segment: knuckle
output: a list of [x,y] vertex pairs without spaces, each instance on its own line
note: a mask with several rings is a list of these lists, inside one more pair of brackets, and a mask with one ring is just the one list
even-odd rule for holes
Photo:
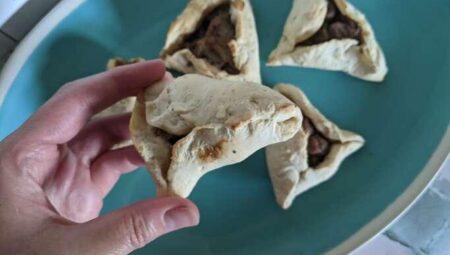
[[113,72],[115,71],[108,73],[111,86],[109,87],[111,95],[112,94],[116,96],[114,97],[123,97],[123,95],[125,95],[134,94],[134,93],[133,89],[128,86],[120,86],[120,84],[122,84],[124,80],[128,80],[129,78],[129,74],[124,72]]
[[61,98],[59,99],[64,98],[65,103],[67,104],[76,105],[76,106],[81,108],[85,108],[90,111],[92,111],[91,102],[91,95],[89,94],[83,93],[85,90],[80,89],[82,85],[81,84],[80,80],[76,80],[67,83],[60,87],[56,93],[55,93],[54,97]]
[[75,85],[75,81],[70,81],[72,82],[69,82],[63,85],[58,89],[56,93],[59,94],[64,94],[70,92],[76,84]]
[[76,97],[76,95],[73,95],[78,93],[80,87],[83,84],[82,79],[78,79],[80,80],[76,80],[68,82],[59,87],[60,88],[56,91],[55,95],[71,98],[74,96]]
[[140,215],[135,213],[129,215],[126,219],[126,223],[127,231],[129,234],[129,244],[134,248],[140,248],[144,246],[149,242],[153,240],[157,235],[158,231],[154,224],[150,221],[146,220],[143,215]]

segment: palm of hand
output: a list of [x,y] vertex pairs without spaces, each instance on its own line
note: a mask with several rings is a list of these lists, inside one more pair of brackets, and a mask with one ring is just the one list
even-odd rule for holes
[[[113,144],[127,138],[128,134],[127,127],[129,115],[113,117],[90,123],[74,138],[65,145],[46,144],[24,145],[16,145],[18,151],[15,164],[19,167],[19,171],[24,174],[22,178],[28,188],[22,191],[22,196],[39,204],[46,199],[45,208],[53,212],[55,217],[60,217],[78,223],[86,222],[97,217],[102,207],[102,200],[118,179],[121,174],[132,170],[143,163],[134,149],[130,147],[114,150],[109,150]],[[111,122],[116,124],[110,127]],[[26,192],[31,189],[35,192]]]
[[96,218],[99,214],[103,204],[103,195],[100,191],[100,187],[93,180],[91,176],[91,168],[89,163],[83,162],[83,158],[78,155],[69,147],[64,147],[62,150],[57,152],[53,149],[49,152],[51,158],[57,158],[59,161],[53,162],[58,170],[48,177],[43,184],[43,192],[53,208],[48,208],[54,210],[57,215],[75,222],[81,223]]

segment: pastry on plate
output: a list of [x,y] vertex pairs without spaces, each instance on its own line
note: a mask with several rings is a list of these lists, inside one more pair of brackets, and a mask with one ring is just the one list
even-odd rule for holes
[[284,84],[279,84],[274,89],[295,103],[301,109],[303,117],[302,126],[295,136],[288,141],[271,145],[266,148],[266,158],[269,172],[277,202],[282,208],[286,209],[290,207],[295,197],[309,189],[331,178],[337,171],[343,160],[364,145],[364,138],[352,132],[341,129],[335,124],[322,115],[310,102],[300,89],[292,85]]
[[376,39],[372,28],[363,14],[352,5],[345,0],[294,0],[292,9],[287,19],[282,37],[279,42],[278,46],[269,56],[268,65],[273,66],[285,65],[306,67],[345,72],[355,77],[370,81],[378,82],[383,81],[388,70],[383,52]]
[[161,57],[165,62],[167,67],[183,73],[196,73],[219,79],[246,81],[261,83],[260,72],[258,38],[252,8],[249,0],[191,0],[183,11],[170,26],[165,45],[161,53]]
[[149,87],[137,97],[130,124],[130,132],[133,143],[144,160],[156,184],[157,196],[170,195],[186,197],[190,194],[197,182],[204,174],[221,167],[239,162],[245,159],[256,151],[270,144],[286,141],[294,136],[301,127],[302,116],[300,110],[296,105],[279,93],[267,87],[256,83],[219,80],[195,74],[188,74],[173,80],[165,79]]

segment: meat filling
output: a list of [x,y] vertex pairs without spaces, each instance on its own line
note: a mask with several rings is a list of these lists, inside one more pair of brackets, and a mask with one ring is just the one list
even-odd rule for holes
[[235,65],[231,51],[229,45],[228,47],[229,42],[235,38],[235,27],[231,20],[230,9],[230,4],[225,4],[217,7],[204,17],[196,31],[192,34],[186,37],[182,44],[178,48],[177,50],[187,48],[197,57],[206,59],[211,64],[221,70],[223,70],[230,74],[239,74],[239,71]]
[[114,67],[122,66],[125,65],[134,64],[142,61],[140,60],[142,59],[136,58],[135,58],[127,60],[122,59],[118,58],[116,59],[114,59],[114,64],[113,62]]
[[306,40],[299,43],[295,46],[309,46],[329,41],[333,39],[356,39],[361,45],[362,39],[362,33],[361,29],[357,23],[348,17],[342,14],[338,8],[333,0],[328,0],[328,5],[325,20],[321,28],[312,36]]
[[324,161],[330,150],[332,142],[325,137],[315,128],[310,119],[304,116],[303,122],[302,123],[302,127],[308,138],[307,150],[308,154],[308,165],[311,167],[315,167]]

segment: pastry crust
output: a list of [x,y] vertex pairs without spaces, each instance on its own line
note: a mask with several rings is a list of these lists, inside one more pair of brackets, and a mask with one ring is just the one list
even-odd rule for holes
[[292,85],[284,84],[279,84],[274,89],[288,98],[298,106],[300,107],[304,118],[309,118],[319,132],[332,142],[331,149],[321,163],[315,167],[308,166],[308,154],[307,149],[308,137],[303,127],[292,139],[285,142],[271,145],[266,148],[266,158],[269,172],[277,201],[282,208],[286,209],[290,207],[295,197],[309,189],[331,178],[337,171],[340,165],[345,158],[363,146],[364,140],[362,137],[352,132],[341,129],[321,114],[309,101],[300,89]]
[[[166,42],[160,56],[164,60],[167,67],[185,73],[196,73],[215,78],[239,81],[247,81],[261,83],[258,39],[252,7],[249,0],[191,0],[181,14],[171,25],[168,32]],[[236,75],[230,74],[223,70],[220,70],[205,59],[196,57],[189,49],[184,48],[171,53],[172,49],[176,48],[183,40],[187,36],[195,31],[205,15],[213,9],[230,1],[230,7],[231,19],[235,26],[235,39],[229,42],[228,46],[233,57],[234,63],[240,73]]]
[[388,70],[383,52],[376,40],[373,30],[371,26],[363,14],[352,5],[345,0],[333,0],[341,13],[357,23],[362,31],[362,41],[360,45],[356,39],[332,39],[329,41],[309,46],[296,46],[316,33],[320,28],[324,22],[327,11],[328,0],[294,0],[292,9],[285,24],[283,35],[277,47],[271,54],[268,61],[268,66],[288,65],[322,69],[336,71],[342,71],[359,78],[369,81],[379,82],[383,80]]
[[[300,128],[302,119],[301,110],[285,97],[269,88],[255,83],[218,80],[195,74],[188,74],[173,80],[164,80],[150,87],[138,97],[131,119],[130,130],[132,139],[138,151],[146,162],[148,168],[156,184],[158,196],[167,195],[174,195],[185,197],[189,195],[199,179],[205,174],[220,167],[240,162],[259,149],[271,144],[285,141],[293,137]],[[175,136],[179,138],[173,145],[169,141]]]

